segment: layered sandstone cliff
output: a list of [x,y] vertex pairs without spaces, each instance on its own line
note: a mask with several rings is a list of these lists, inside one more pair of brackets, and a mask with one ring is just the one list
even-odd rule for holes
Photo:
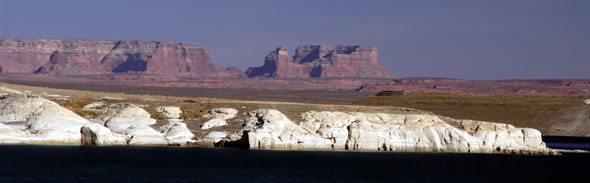
[[287,78],[384,78],[391,77],[386,69],[379,65],[376,46],[345,46],[309,45],[298,47],[293,58],[289,57],[286,47],[281,46],[266,56],[264,65],[260,67],[250,68],[245,72],[249,77],[264,77]]
[[94,40],[64,40],[42,39],[0,39],[0,73],[17,73],[24,74],[31,73],[55,75],[86,75],[124,73],[136,73],[215,78],[232,78],[249,77],[294,78],[390,78],[388,71],[379,65],[376,46],[343,46],[311,45],[298,47],[294,57],[290,57],[285,47],[279,47],[267,55],[263,66],[249,69],[244,73],[239,69],[234,67],[226,68],[217,67],[211,60],[207,49],[194,44],[166,41],[138,41],[126,40],[116,41]]
[[239,77],[243,75],[239,69],[233,68],[228,69],[217,67],[210,59],[207,49],[190,43],[184,43],[165,41],[130,41],[126,40],[118,41],[88,40],[62,40],[40,39],[0,39],[0,65],[3,73],[40,73],[60,75],[101,74],[136,72],[155,74],[184,75],[207,77]]

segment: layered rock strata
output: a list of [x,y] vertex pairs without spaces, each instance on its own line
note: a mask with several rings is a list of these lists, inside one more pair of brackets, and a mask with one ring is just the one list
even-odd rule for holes
[[322,45],[310,46],[301,46],[297,48],[294,58],[289,57],[287,48],[282,46],[268,54],[265,59],[264,65],[260,67],[250,68],[245,72],[250,77],[262,77],[285,78],[386,78],[390,76],[387,70],[379,65],[377,50],[376,46],[332,46]]
[[62,40],[40,39],[0,39],[0,64],[3,73],[40,73],[61,75],[103,74],[137,72],[142,73],[210,77],[240,77],[244,74],[237,68],[220,68],[211,62],[207,49],[190,43],[185,43],[165,41],[130,41],[126,40],[116,41],[88,40]]

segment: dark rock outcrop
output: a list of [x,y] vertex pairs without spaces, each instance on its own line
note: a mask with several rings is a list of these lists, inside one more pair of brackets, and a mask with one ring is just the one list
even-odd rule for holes
[[387,70],[378,64],[377,48],[374,46],[337,46],[317,45],[315,46],[301,46],[297,48],[295,56],[291,59],[288,55],[286,47],[280,47],[268,54],[262,67],[250,68],[245,72],[249,77],[264,77],[287,78],[380,78],[386,78],[390,76]]
[[210,59],[207,49],[190,43],[182,43],[166,41],[112,41],[90,40],[61,40],[39,39],[0,39],[0,62],[5,73],[42,73],[60,75],[95,74],[103,74],[133,72],[137,72],[153,74],[180,75],[203,77],[240,77],[245,74],[234,68],[228,69],[217,67]]

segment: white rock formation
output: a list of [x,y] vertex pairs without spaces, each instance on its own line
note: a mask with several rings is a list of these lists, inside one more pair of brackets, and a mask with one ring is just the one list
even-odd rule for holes
[[78,144],[101,145],[161,145],[176,144],[185,145],[189,142],[194,142],[193,135],[183,122],[173,122],[161,128],[164,132],[158,132],[149,126],[156,123],[144,109],[132,104],[112,104],[107,106],[103,103],[94,103],[86,108],[99,112],[102,116],[100,120],[104,121],[105,126],[90,121],[61,106],[54,102],[40,97],[34,97],[4,88],[0,88],[0,143],[39,144]]
[[170,122],[169,124],[161,127],[165,135],[163,136],[172,144],[176,144],[185,145],[189,142],[194,142],[193,138],[194,134],[188,129],[186,124],[181,122]]
[[166,118],[171,119],[179,119],[182,112],[182,111],[179,107],[173,106],[161,106],[155,108],[157,112],[159,112],[163,114]]
[[144,125],[139,125],[141,126],[134,126],[127,129],[122,133],[126,134],[129,138],[128,144],[131,145],[168,145],[169,143],[163,135],[159,132],[148,126]]
[[4,87],[0,87],[0,95],[18,94],[24,94],[23,92],[9,88]]
[[2,123],[0,123],[0,143],[5,144],[14,144],[23,143],[31,139],[31,134],[24,130],[18,127],[15,127],[11,125],[6,125]]
[[246,124],[242,130],[244,134],[242,141],[247,142],[248,146],[252,148],[297,149],[338,149],[361,150],[430,151],[469,152],[523,151],[542,152],[547,151],[545,144],[541,141],[541,133],[535,129],[525,128],[519,128],[503,124],[465,120],[460,122],[465,127],[462,129],[452,126],[435,115],[425,114],[400,114],[368,113],[316,112],[312,111],[301,114],[303,121],[298,125],[292,122],[284,115],[277,110],[269,109],[261,109],[249,113]]
[[[112,130],[114,132],[125,134],[128,138],[127,143],[130,145],[163,145],[174,144],[185,145],[189,142],[193,142],[192,138],[194,136],[183,122],[170,121],[169,124],[161,127],[161,133],[150,126],[156,123],[156,120],[151,118],[150,114],[142,108],[133,104],[113,104],[108,106],[103,112],[104,116],[102,119],[105,120],[105,126]],[[164,110],[171,114],[166,117],[180,117],[180,109],[174,109],[174,107],[165,107]]]
[[4,128],[3,138],[0,140],[7,144],[9,140],[14,143],[48,143],[71,144],[79,144],[81,139],[80,129],[83,125],[91,123],[90,122],[69,110],[60,106],[54,102],[38,97],[34,97],[16,94],[14,95],[5,95],[0,102],[0,123],[4,123],[3,125],[12,123],[23,122],[26,126],[9,127],[15,130],[11,132]]
[[228,136],[228,133],[223,131],[212,131],[207,134],[202,138],[199,140],[204,141],[211,141],[212,143],[216,143],[220,141]]
[[99,111],[105,108],[106,106],[107,105],[103,102],[93,102],[84,106],[83,107],[84,110]]
[[[243,143],[252,148],[295,149],[329,149],[411,151],[489,152],[547,152],[548,150],[542,140],[541,133],[537,130],[529,128],[519,128],[505,124],[468,120],[454,120],[430,114],[400,114],[345,112],[318,112],[312,111],[301,114],[303,120],[298,124],[294,123],[279,111],[271,109],[260,109],[249,113],[241,133],[211,132],[198,141],[214,144],[220,142]],[[101,120],[105,122],[105,126],[91,122],[52,101],[0,87],[0,143],[54,144],[135,145],[164,145],[175,144],[186,145],[194,136],[185,123],[172,121],[157,131],[151,127],[156,121],[141,107],[131,104],[94,105],[87,108],[97,111],[102,115]],[[230,108],[217,108],[209,111],[205,116],[212,119],[202,126],[206,129],[225,124],[227,120],[235,117],[238,111]],[[174,110],[163,109],[172,117],[176,117]]]
[[326,139],[319,136],[318,134],[312,133],[293,123],[283,114],[276,110],[261,109],[249,113],[249,117],[246,122],[246,124],[242,130],[247,136],[247,141],[251,149],[252,148],[269,148],[288,149],[292,148],[297,149],[327,149],[332,147],[332,139]]
[[85,145],[127,145],[127,138],[124,134],[114,133],[109,129],[103,126],[96,124],[92,123],[84,125],[81,129],[81,143]]
[[238,112],[238,110],[231,108],[216,108],[208,110],[207,114],[204,114],[203,117],[208,118],[216,118],[225,120],[230,119],[235,117]]
[[204,123],[201,127],[203,130],[215,127],[228,125],[229,124],[225,121],[227,120],[235,117],[238,112],[238,110],[231,108],[216,108],[209,110],[207,114],[203,115],[203,117],[207,118],[211,118],[210,120]]
[[585,105],[590,105],[590,99],[585,99],[587,100],[584,100]]
[[201,124],[201,129],[205,130],[208,129],[215,127],[224,126],[229,124],[225,121],[225,120],[217,118],[215,118],[205,122],[202,126]]
[[123,132],[127,131],[127,129],[139,126],[147,126],[155,124],[156,120],[151,118],[150,114],[146,111],[140,107],[133,104],[127,104],[124,103],[120,104],[113,104],[109,105],[109,107],[104,110],[104,115],[101,120],[105,121],[105,126],[112,130],[116,132]]
[[[194,136],[186,126],[184,123],[172,121],[167,125],[161,127],[162,133],[149,126],[156,123],[156,120],[151,118],[150,114],[139,106],[132,104],[112,104],[102,112],[106,115],[102,118],[105,122],[105,126],[115,132],[125,134],[128,139],[127,143],[130,145],[161,145],[176,144],[185,145],[189,142],[193,142],[192,137]],[[168,107],[167,112],[174,113],[175,109]],[[178,117],[180,113],[176,113],[176,117]]]

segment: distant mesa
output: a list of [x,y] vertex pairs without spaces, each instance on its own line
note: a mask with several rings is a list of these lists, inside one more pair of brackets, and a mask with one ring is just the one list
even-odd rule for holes
[[3,68],[3,73],[34,73],[56,75],[110,74],[115,73],[135,73],[158,74],[181,76],[210,77],[216,78],[237,77],[245,77],[244,73],[234,68],[219,68],[210,59],[207,49],[194,44],[166,41],[133,41],[129,40],[115,41],[91,40],[63,40],[41,39],[0,39],[0,64]]
[[257,77],[290,79],[295,78],[342,78],[346,79],[369,78],[390,78],[390,74],[386,69],[379,65],[376,46],[341,46],[313,45],[299,46],[296,50],[295,56],[290,57],[286,47],[279,47],[267,55],[263,66],[250,68],[245,72],[235,67],[224,68],[216,66],[211,60],[207,49],[191,43],[186,43],[166,41],[144,41],[124,40],[116,41],[94,40],[65,40],[43,39],[0,39],[0,73],[18,73],[25,74],[29,73],[53,75],[93,75],[127,73],[148,74],[202,78],[230,78]]
[[390,74],[386,69],[379,65],[377,50],[376,46],[339,46],[317,45],[306,45],[297,47],[294,58],[289,57],[287,48],[282,45],[267,55],[263,66],[259,67],[251,67],[246,71],[246,75],[251,78],[256,77],[291,78],[389,78]]

